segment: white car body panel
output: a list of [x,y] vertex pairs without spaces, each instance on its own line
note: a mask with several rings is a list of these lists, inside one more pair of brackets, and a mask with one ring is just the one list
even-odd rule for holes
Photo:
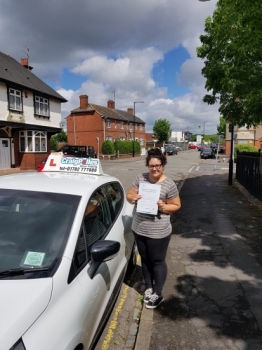
[[127,264],[133,248],[134,239],[131,229],[132,213],[133,207],[124,199],[123,207],[117,219],[105,239],[120,242],[120,251],[113,259],[102,263],[92,279],[89,277],[88,270],[90,266],[90,261],[68,285],[68,277],[79,233],[79,229],[82,222],[87,203],[94,190],[109,182],[120,182],[116,178],[105,175],[90,175],[84,174],[39,172],[41,173],[25,173],[1,177],[0,188],[58,193],[76,195],[81,197],[59,267],[53,276],[47,278],[0,280],[1,297],[0,302],[0,350],[8,350],[21,337],[27,350],[73,350],[80,343],[84,344],[84,350],[89,348],[108,304],[111,300],[114,289],[120,287]]
[[21,280],[2,280],[0,283],[0,311],[0,340],[1,338],[0,349],[9,349],[27,330],[43,312],[48,305],[51,297],[52,289],[52,278],[44,278],[35,280],[31,279]]

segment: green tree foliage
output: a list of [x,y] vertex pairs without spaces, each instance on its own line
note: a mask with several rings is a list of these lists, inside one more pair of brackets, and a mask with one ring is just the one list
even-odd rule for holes
[[200,39],[202,46],[197,48],[198,57],[205,59],[202,73],[206,80],[206,88],[209,93],[204,96],[203,101],[209,104],[220,103],[219,110],[222,116],[234,124],[239,126],[248,125],[257,125],[261,122],[262,98],[262,54],[261,50],[262,38],[262,0],[218,0],[217,7],[212,16],[207,18],[205,24],[205,35],[201,35]]
[[52,135],[50,139],[50,147],[52,151],[57,151],[57,143],[56,138],[55,136],[57,135]]
[[67,134],[63,131],[62,131],[59,133],[51,136],[50,141],[50,146],[51,150],[56,151],[57,151],[57,143],[60,142],[67,142]]
[[54,136],[56,136],[56,141],[59,142],[67,142],[67,134],[63,131],[62,131]]
[[164,142],[168,142],[169,139],[171,135],[172,131],[170,123],[165,119],[160,119],[156,120],[154,125],[153,128],[153,132],[155,137],[160,143]]
[[112,142],[113,141],[108,140],[104,140],[106,141],[103,141],[102,146],[102,154],[107,155],[115,154],[114,146]]
[[220,122],[218,126],[217,124],[217,129],[218,135],[222,135],[223,137],[224,138],[225,138],[226,132],[226,122],[225,118],[221,117],[219,118]]

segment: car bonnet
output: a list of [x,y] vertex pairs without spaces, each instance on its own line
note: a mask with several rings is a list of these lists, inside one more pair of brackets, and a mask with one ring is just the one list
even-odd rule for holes
[[44,311],[50,301],[52,289],[52,278],[45,278],[41,279],[11,280],[0,280],[1,297],[0,300],[0,308],[1,312],[0,317],[0,337],[1,349],[9,349],[19,339]]

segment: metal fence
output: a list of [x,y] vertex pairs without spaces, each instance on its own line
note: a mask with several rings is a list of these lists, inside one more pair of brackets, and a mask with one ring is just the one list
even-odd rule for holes
[[251,194],[256,198],[262,201],[262,164],[261,153],[259,149],[259,152],[237,152],[236,163],[236,178],[239,183]]

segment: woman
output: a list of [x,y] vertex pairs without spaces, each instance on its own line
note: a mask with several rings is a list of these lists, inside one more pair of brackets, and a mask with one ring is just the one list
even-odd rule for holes
[[[148,151],[145,165],[149,168],[149,172],[140,174],[134,180],[133,185],[128,192],[126,197],[129,203],[135,204],[133,215],[132,229],[134,233],[139,253],[141,257],[142,269],[145,281],[146,287],[144,295],[144,300],[147,308],[156,308],[163,300],[162,291],[167,275],[167,266],[165,260],[167,250],[171,235],[172,229],[170,221],[170,214],[178,210],[181,206],[180,200],[177,188],[174,182],[163,173],[167,161],[165,156],[160,149],[155,148]],[[137,202],[142,196],[138,194],[139,190],[139,183],[145,183],[161,185],[160,196],[159,200],[157,201],[158,209],[157,215],[151,215],[137,212]]]

